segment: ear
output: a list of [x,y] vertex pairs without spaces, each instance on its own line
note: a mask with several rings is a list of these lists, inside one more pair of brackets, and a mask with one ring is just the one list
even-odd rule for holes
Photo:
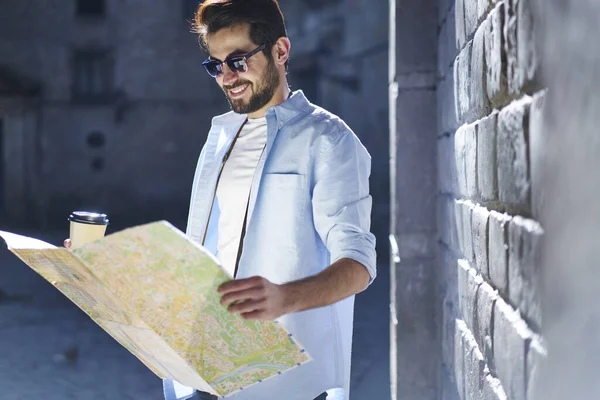
[[273,47],[272,54],[276,64],[282,66],[288,61],[291,47],[291,44],[288,38],[284,37],[280,37],[275,43]]

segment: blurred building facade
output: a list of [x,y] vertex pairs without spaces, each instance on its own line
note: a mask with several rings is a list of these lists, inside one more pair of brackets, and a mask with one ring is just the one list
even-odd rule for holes
[[[63,223],[71,210],[84,208],[105,211],[118,226],[158,219],[169,219],[180,227],[185,224],[194,169],[212,117],[228,111],[228,105],[220,89],[202,69],[201,63],[206,56],[199,48],[196,35],[190,32],[190,22],[199,0],[160,0],[149,5],[141,0],[8,0],[0,3],[0,128],[2,159],[0,184],[2,219],[18,224],[28,223],[52,226]],[[387,5],[368,6],[363,0],[341,0],[319,1],[297,0],[282,2],[292,46],[289,79],[292,89],[302,89],[310,100],[341,116],[356,132],[373,155],[374,229],[386,255],[389,202],[388,168],[387,155]]]

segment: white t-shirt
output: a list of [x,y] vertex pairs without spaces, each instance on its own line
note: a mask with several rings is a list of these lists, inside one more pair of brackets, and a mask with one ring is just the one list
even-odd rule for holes
[[266,117],[254,119],[248,119],[242,130],[224,167],[217,189],[217,198],[220,211],[218,234],[218,251],[217,256],[222,265],[230,274],[234,275],[241,235],[242,226],[245,216],[251,186],[255,170],[266,143],[267,135],[267,126]]

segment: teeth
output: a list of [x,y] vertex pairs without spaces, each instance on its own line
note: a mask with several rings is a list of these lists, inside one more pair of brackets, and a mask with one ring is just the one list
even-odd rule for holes
[[229,90],[231,91],[231,93],[236,94],[240,93],[249,85],[244,85],[244,86]]

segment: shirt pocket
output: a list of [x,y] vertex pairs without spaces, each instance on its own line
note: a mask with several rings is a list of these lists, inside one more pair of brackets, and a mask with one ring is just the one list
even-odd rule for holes
[[300,234],[300,224],[302,224],[306,211],[307,205],[310,203],[307,198],[307,179],[306,175],[293,173],[266,173],[262,179],[260,190],[260,195],[262,204],[261,211],[261,219],[268,223],[263,226],[268,227],[268,235],[273,240],[275,245],[289,249],[296,246],[301,239]]

